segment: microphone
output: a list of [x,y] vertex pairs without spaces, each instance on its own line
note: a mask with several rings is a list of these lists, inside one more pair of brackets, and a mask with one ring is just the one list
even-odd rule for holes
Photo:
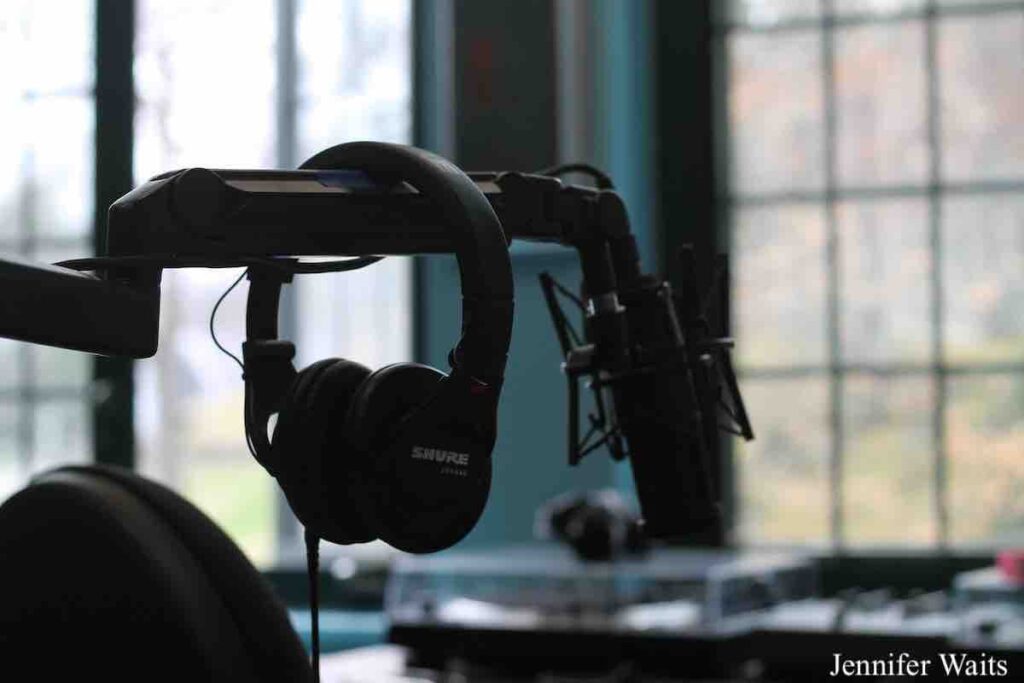
[[[706,539],[721,527],[720,489],[715,466],[719,453],[720,428],[751,439],[753,435],[729,359],[730,338],[712,336],[705,314],[715,291],[699,297],[693,251],[686,247],[681,253],[684,277],[682,294],[675,295],[668,281],[641,272],[636,240],[621,222],[600,232],[602,237],[576,242],[584,273],[584,297],[580,301],[545,273],[540,279],[566,359],[563,367],[569,379],[569,462],[574,465],[595,448],[606,446],[615,460],[628,456],[643,519],[643,531],[648,537],[672,541]],[[585,343],[579,342],[558,302],[557,293],[573,299],[585,310]],[[594,393],[596,413],[589,416],[590,430],[580,439],[578,382],[585,377]],[[718,424],[723,414],[738,427]],[[611,397],[611,407],[605,407],[605,394]]]
[[711,444],[707,443],[703,429],[703,410],[713,411],[713,406],[702,406],[698,398],[685,339],[676,314],[674,299],[670,284],[651,276],[640,276],[619,292],[626,311],[632,347],[632,365],[628,374],[611,387],[618,424],[628,443],[633,476],[644,521],[644,532],[654,538],[677,540],[705,532],[720,520],[718,493],[712,481]]

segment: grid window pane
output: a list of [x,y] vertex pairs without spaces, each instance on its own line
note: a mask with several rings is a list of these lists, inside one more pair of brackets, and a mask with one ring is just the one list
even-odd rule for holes
[[811,378],[760,380],[749,378],[742,379],[744,397],[751,419],[758,428],[758,439],[738,446],[740,538],[747,541],[774,542],[825,543],[829,537],[830,499],[828,472],[830,433],[828,426],[828,386],[824,375]]
[[930,283],[931,263],[928,206],[923,198],[852,201],[840,203],[837,208],[840,259],[841,339],[842,359],[849,363],[930,362],[932,344]]
[[23,171],[21,236],[83,237],[91,232],[93,195],[94,106],[91,97],[48,97],[26,103],[25,142],[22,151]]
[[31,345],[27,347],[32,369],[40,388],[55,390],[66,390],[70,393],[84,391],[91,381],[92,369],[92,357],[85,353],[38,345]]
[[928,179],[929,163],[927,132],[927,104],[924,35],[924,21],[909,21],[882,25],[870,24],[837,30],[835,34],[836,102],[837,133],[836,146],[838,183],[842,186],[872,186],[892,184],[922,184]]
[[383,0],[372,2],[322,3],[307,0],[299,3],[297,17],[299,73],[299,145],[301,158],[306,158],[321,150],[344,141],[365,139],[405,142],[411,138],[411,3],[407,0]]
[[938,7],[962,8],[977,9],[984,9],[985,7],[998,6],[1002,7],[1008,4],[1020,0],[933,0]]
[[1018,12],[1001,12],[988,15],[939,19],[938,59],[941,93],[942,157],[942,173],[945,180],[964,181],[1003,179],[1024,179],[1024,38],[1024,9]]
[[926,375],[913,377],[885,377],[870,375],[853,375],[844,379],[843,420],[844,435],[843,469],[844,539],[852,545],[932,545],[937,539],[937,521],[934,513],[935,479],[934,443],[931,416],[934,403],[934,379]]
[[[276,483],[250,456],[248,464],[242,465],[232,459],[205,456],[215,455],[208,451],[181,473],[181,487],[191,501],[217,522],[221,528],[227,530],[253,561],[264,566],[272,563],[278,551],[274,520],[277,494]],[[241,430],[238,417],[241,407],[229,423],[234,438]]]
[[[1017,367],[1024,361],[1024,194],[1011,190],[1024,179],[1024,3],[978,0],[831,0],[820,7],[831,17],[795,16],[721,28],[727,46],[728,176],[732,229],[734,314],[739,362],[753,391],[772,378],[803,377],[816,366],[831,368],[821,400],[840,391],[842,496],[839,527],[851,545],[933,544],[947,537],[959,542],[1020,542],[1021,510],[1006,501],[1024,499],[1020,476],[998,459],[1011,447],[1022,463],[1020,420],[1002,415],[1023,405]],[[748,518],[786,514],[788,504],[747,494],[761,508],[740,511],[747,539],[774,540],[770,520],[762,530]],[[777,442],[759,445],[759,456],[740,459],[740,481],[757,481],[763,468],[792,449]],[[799,230],[800,221],[781,218],[798,199],[821,213],[820,230]],[[767,405],[765,418],[754,414],[755,430],[785,429],[788,423]],[[766,0],[755,7],[764,17],[784,17],[790,4]],[[835,273],[828,273],[828,236],[835,234]],[[995,472],[1000,485],[984,487],[985,469]],[[943,506],[959,530],[944,528]],[[945,455],[962,460],[936,470]],[[827,344],[837,323],[838,347]],[[831,439],[832,423],[824,419],[821,427]]]
[[22,1],[6,2],[0,6],[0,63],[8,66],[0,71],[0,151],[0,237],[31,237],[42,234],[87,234],[91,220],[93,117],[91,92],[93,55],[92,42],[93,2],[81,0],[61,3],[60,21],[54,21],[48,3]]
[[821,73],[821,32],[814,30],[780,33],[735,32],[728,37],[730,155],[729,166],[731,189],[734,194],[757,194],[778,191],[816,190],[824,188],[823,91]]
[[1018,547],[1024,542],[1024,373],[1006,376],[960,376],[949,379],[949,403],[946,417],[950,460],[949,469],[951,536],[955,542]]
[[1024,196],[999,194],[964,197],[947,197],[942,204],[942,271],[946,305],[944,319],[945,353],[947,362],[1018,362],[1024,359]]
[[[408,313],[410,306],[410,261],[401,257],[392,257],[365,269],[348,273],[317,276],[303,280],[298,289],[299,333],[302,343],[297,362],[307,364],[321,358],[343,355],[371,367],[379,367],[390,363],[406,361],[411,355],[412,327]],[[345,302],[344,308],[326,306],[325,302]]]
[[887,15],[902,13],[918,12],[926,6],[928,0],[832,0],[832,5],[835,15],[842,17],[852,15],[866,15],[870,16]]
[[140,0],[137,15],[136,51],[134,72],[139,104],[136,111],[135,174],[141,180],[161,172],[185,166],[244,168],[274,167],[275,14],[273,0],[197,0],[186,3],[169,3],[156,0]]
[[774,367],[792,365],[823,365],[828,357],[825,315],[826,294],[824,210],[820,204],[802,203],[778,207],[737,208],[734,215],[733,260],[735,275],[732,296],[735,303],[734,319],[738,365],[744,368]]
[[61,0],[57,2],[45,2],[38,0],[5,0],[0,5],[0,61],[11,68],[0,69],[0,93],[24,92],[35,97],[72,94],[87,95],[93,83],[94,45],[92,27],[94,23],[94,0]]
[[92,439],[91,434],[91,412],[89,406],[83,400],[41,400],[34,407],[32,425],[32,434],[34,453],[32,464],[33,473],[60,465],[72,463],[84,463],[91,460]]
[[820,18],[822,12],[821,0],[727,0],[729,20],[735,23],[756,26],[769,26],[788,21]]
[[0,391],[11,389],[19,383],[22,373],[19,355],[23,346],[21,343],[4,338],[0,340]]
[[[37,261],[55,253],[79,256],[89,254],[92,233],[94,133],[94,1],[70,0],[61,3],[13,0],[0,3],[0,163],[0,252]],[[0,500],[16,490],[31,472],[70,462],[91,460],[91,403],[87,389],[91,374],[92,356],[0,339]]]
[[0,402],[0,500],[4,500],[13,493],[23,484],[26,473],[25,461],[26,453],[20,446],[19,427],[21,423],[22,407],[15,396],[5,393],[3,398]]

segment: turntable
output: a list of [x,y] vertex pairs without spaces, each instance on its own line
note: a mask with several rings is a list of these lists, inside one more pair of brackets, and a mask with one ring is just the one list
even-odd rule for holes
[[413,664],[441,669],[458,660],[506,671],[613,671],[625,665],[640,667],[645,673],[687,670],[688,674],[716,675],[736,659],[728,652],[773,606],[811,598],[819,590],[815,565],[809,558],[782,553],[738,552],[711,550],[658,549],[643,557],[604,562],[584,562],[561,544],[537,544],[525,546],[402,558],[395,567],[386,598],[390,642],[408,647]]

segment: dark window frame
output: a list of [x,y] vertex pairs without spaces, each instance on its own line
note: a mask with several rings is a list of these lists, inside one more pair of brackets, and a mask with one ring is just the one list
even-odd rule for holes
[[[133,187],[134,114],[134,81],[133,76],[135,20],[135,0],[95,0],[95,84],[94,95],[95,117],[93,245],[97,254],[103,251],[108,206]],[[135,464],[134,397],[133,363],[130,359],[95,356],[93,362],[93,457],[97,463],[133,468]]]

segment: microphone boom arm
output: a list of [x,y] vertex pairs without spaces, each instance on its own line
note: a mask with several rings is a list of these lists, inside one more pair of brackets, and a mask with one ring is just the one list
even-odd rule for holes
[[[0,336],[100,354],[144,358],[157,352],[161,270],[174,267],[264,266],[289,271],[301,256],[375,256],[456,252],[457,246],[440,208],[407,183],[348,169],[283,171],[192,168],[158,175],[120,198],[109,209],[105,237],[97,258],[66,262],[72,269],[0,257]],[[607,445],[614,458],[626,457],[626,441],[649,534],[668,538],[705,523],[715,487],[699,484],[718,445],[711,433],[728,396],[729,415],[745,438],[753,437],[728,355],[730,340],[712,337],[693,307],[695,285],[688,281],[677,303],[664,280],[641,273],[639,255],[622,199],[612,190],[569,185],[546,175],[506,172],[469,174],[503,223],[507,243],[514,239],[562,244],[578,251],[584,279],[584,335],[574,339],[550,278],[540,280],[564,354],[570,402],[569,459],[574,464],[599,445]],[[588,436],[579,439],[578,382],[587,379],[597,401]],[[683,511],[659,499],[658,487],[675,486],[697,503]],[[667,447],[657,445],[654,435],[669,440]],[[604,391],[611,393],[612,407],[604,405]]]

